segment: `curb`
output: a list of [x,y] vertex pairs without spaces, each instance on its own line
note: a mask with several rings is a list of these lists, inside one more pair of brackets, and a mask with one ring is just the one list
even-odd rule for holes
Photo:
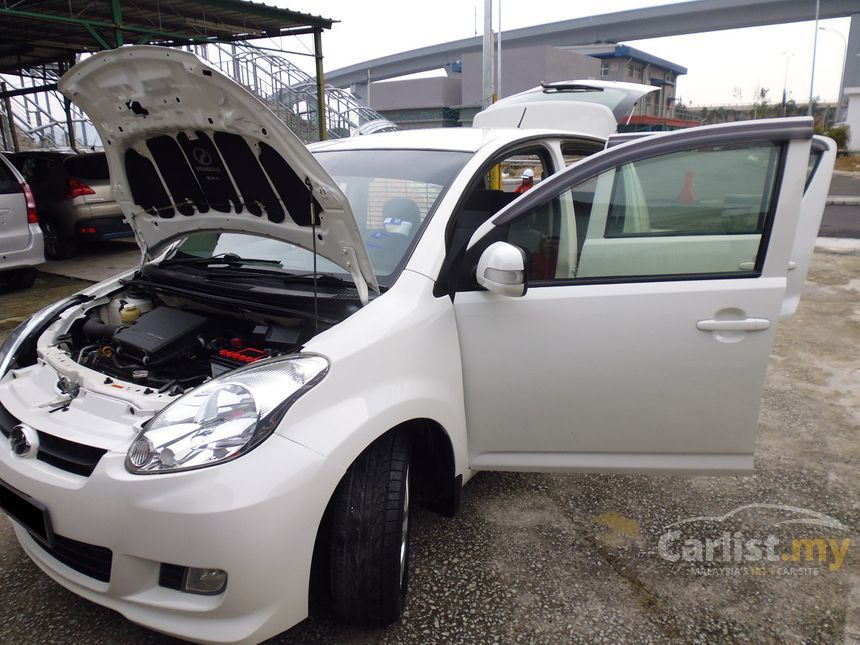
[[826,204],[829,205],[853,205],[860,206],[860,197],[850,196],[831,195],[827,197]]

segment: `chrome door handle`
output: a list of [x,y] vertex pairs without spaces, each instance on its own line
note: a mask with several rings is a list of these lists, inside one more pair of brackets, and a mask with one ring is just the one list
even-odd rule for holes
[[705,320],[697,322],[697,329],[704,331],[759,331],[768,329],[770,326],[770,320],[762,318],[747,318],[738,320]]

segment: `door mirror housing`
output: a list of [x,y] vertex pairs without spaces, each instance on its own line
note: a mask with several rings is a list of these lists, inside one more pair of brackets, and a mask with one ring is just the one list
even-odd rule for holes
[[520,297],[524,295],[527,289],[525,272],[526,260],[525,252],[520,248],[506,242],[495,242],[486,248],[481,255],[477,266],[476,277],[478,284],[493,293],[509,297]]

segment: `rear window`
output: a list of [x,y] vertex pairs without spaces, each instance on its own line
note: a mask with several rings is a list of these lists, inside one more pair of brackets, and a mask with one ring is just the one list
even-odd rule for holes
[[5,194],[18,193],[22,191],[21,187],[17,178],[7,164],[0,160],[0,194]]
[[53,172],[55,175],[57,163],[49,158],[45,158],[37,156],[16,155],[9,158],[9,160],[23,176],[25,180],[33,187],[33,185],[50,180]]
[[86,154],[69,157],[63,163],[68,174],[77,178],[92,180],[109,180],[109,173],[107,161],[105,154]]

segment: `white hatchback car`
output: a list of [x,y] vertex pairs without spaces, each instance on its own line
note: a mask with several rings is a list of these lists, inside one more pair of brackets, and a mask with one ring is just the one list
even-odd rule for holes
[[12,288],[29,288],[34,282],[36,273],[34,267],[45,262],[43,234],[39,224],[35,203],[31,190],[21,175],[4,156],[0,154],[0,282]]
[[[202,642],[260,641],[303,620],[317,600],[343,620],[380,625],[398,619],[408,578],[410,509],[417,502],[445,515],[456,513],[463,484],[479,470],[728,473],[752,470],[759,402],[777,322],[794,314],[807,272],[833,166],[836,146],[813,135],[809,118],[734,123],[606,142],[611,86],[595,87],[608,100],[590,104],[577,133],[577,102],[560,111],[559,102],[588,91],[579,84],[543,89],[560,95],[544,104],[574,124],[563,129],[473,128],[388,133],[305,146],[256,98],[188,52],[132,46],[96,55],[69,70],[59,85],[95,122],[106,147],[115,194],[146,256],[140,268],[83,291],[34,315],[4,343],[0,362],[0,500],[25,551],[46,573],[69,589],[155,630]],[[520,177],[525,167],[540,181],[523,195],[502,191],[503,176]],[[530,108],[528,102],[493,117],[499,127]]]

